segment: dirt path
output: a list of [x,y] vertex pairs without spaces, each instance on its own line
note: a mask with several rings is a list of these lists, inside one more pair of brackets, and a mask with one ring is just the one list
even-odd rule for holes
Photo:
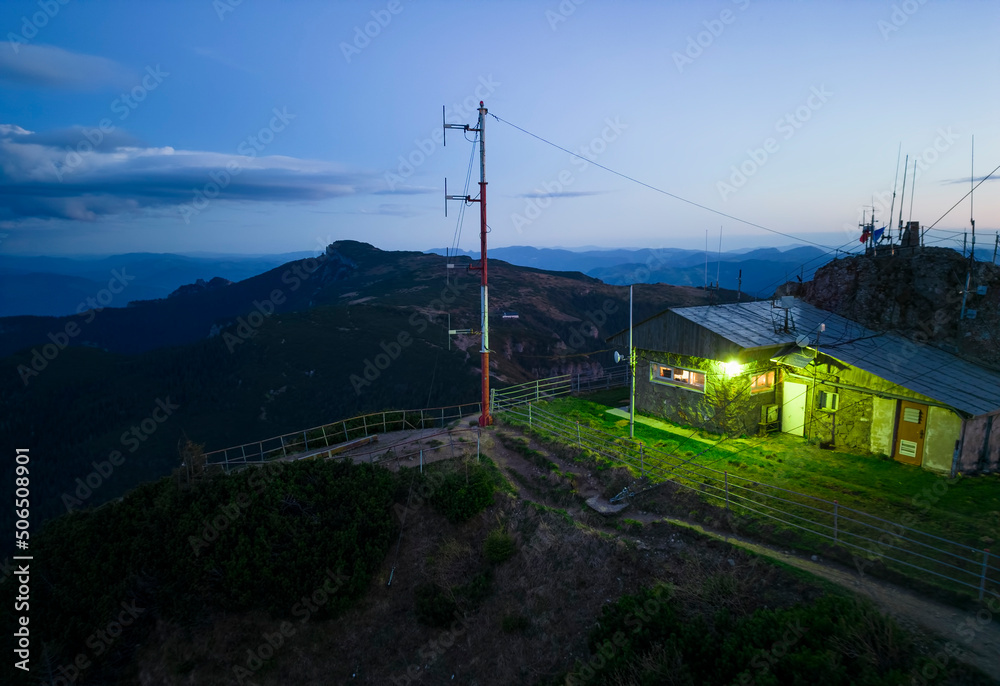
[[[660,521],[691,529],[813,574],[869,599],[908,630],[932,635],[945,645],[952,644],[958,647],[957,659],[978,668],[1000,683],[1000,627],[995,620],[1000,613],[1000,598],[991,599],[990,609],[962,610],[928,599],[903,588],[858,572],[841,564],[820,558],[814,559],[726,532],[711,529],[676,518],[639,512],[630,508],[625,511],[627,517],[648,523]],[[528,483],[539,484],[535,477],[545,472],[514,451],[507,448],[490,432],[484,434],[484,448],[502,468],[520,474]],[[584,499],[600,491],[597,481],[576,465],[554,456],[529,436],[523,437],[531,441],[530,447],[542,452],[564,472],[576,475],[579,480],[579,506],[566,509],[575,518],[585,510]],[[527,493],[522,483],[512,479],[521,496],[551,506],[540,486]],[[604,530],[621,535],[618,531],[609,526]],[[509,428],[504,428],[509,433],[522,435]],[[629,533],[630,538],[643,536]]]
[[[867,575],[863,576],[857,572],[838,563],[821,559],[813,560],[797,554],[728,533],[712,530],[677,519],[656,515],[649,518],[691,528],[763,556],[798,568],[837,584],[869,599],[898,621],[904,628],[928,631],[946,643],[954,643],[962,652],[959,659],[980,669],[994,679],[1000,682],[1000,626],[993,620],[996,612],[963,610],[928,599],[906,589]],[[994,601],[991,607],[1000,611],[1000,602]]]

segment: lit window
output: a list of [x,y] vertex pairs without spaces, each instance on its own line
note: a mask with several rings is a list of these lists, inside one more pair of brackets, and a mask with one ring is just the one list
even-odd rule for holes
[[655,363],[651,365],[650,374],[651,380],[655,382],[684,387],[702,392],[704,392],[705,384],[705,376],[704,372],[687,369],[661,365]]
[[751,386],[751,393],[755,393],[769,391],[774,388],[775,376],[775,371],[772,370],[767,372],[753,376]]

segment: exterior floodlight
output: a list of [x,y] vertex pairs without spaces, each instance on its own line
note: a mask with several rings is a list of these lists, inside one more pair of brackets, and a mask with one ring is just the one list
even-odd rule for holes
[[743,370],[743,366],[740,362],[733,361],[722,363],[722,366],[725,374],[730,377],[737,376],[741,374]]
[[616,364],[621,362],[626,359],[625,356],[621,355],[618,351],[614,351],[614,361]]

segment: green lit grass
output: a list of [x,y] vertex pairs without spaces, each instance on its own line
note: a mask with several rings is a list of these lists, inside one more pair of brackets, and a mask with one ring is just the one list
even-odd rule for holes
[[[877,457],[824,450],[804,439],[784,434],[773,434],[766,437],[726,439],[690,428],[673,425],[666,431],[636,422],[634,429],[635,438],[647,446],[686,458],[694,457],[693,464],[727,472],[732,476],[768,484],[831,501],[892,521],[903,521],[905,515],[922,531],[977,547],[996,547],[995,543],[1000,537],[1000,477],[993,475],[961,478],[954,481],[920,468]],[[610,406],[591,398],[568,397],[539,405],[590,427],[624,437],[628,436],[628,421],[606,413]],[[615,397],[606,392],[598,399],[615,407],[623,394],[620,390]],[[655,466],[657,460],[650,456],[646,463]]]

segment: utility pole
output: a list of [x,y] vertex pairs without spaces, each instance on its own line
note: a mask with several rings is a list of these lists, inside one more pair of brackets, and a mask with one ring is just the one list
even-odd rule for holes
[[467,125],[448,124],[443,121],[444,132],[449,128],[478,133],[480,152],[480,193],[477,199],[466,196],[448,196],[445,181],[445,196],[447,209],[447,200],[462,200],[467,203],[478,202],[480,206],[480,219],[481,257],[479,266],[470,266],[469,270],[479,270],[481,274],[481,352],[482,377],[481,386],[482,392],[481,403],[482,411],[479,421],[479,427],[492,425],[492,417],[490,413],[489,358],[488,288],[487,269],[487,233],[485,155],[485,121],[488,110],[480,100],[478,123],[477,128],[472,128]]
[[971,235],[970,270],[975,259],[974,255],[975,247],[975,231],[974,208],[974,191],[975,187],[974,182],[974,134],[972,137],[972,161],[970,167],[970,213]]
[[630,285],[630,312],[629,335],[629,365],[631,372],[630,409],[630,439],[634,439],[635,394],[635,380],[636,376],[635,363],[635,351],[633,345],[633,285]]
[[[975,233],[974,206],[973,202],[974,196],[974,135],[972,138],[972,159],[970,171],[970,220],[972,233],[970,250],[968,260],[968,268],[966,281],[963,296],[959,325],[961,333],[962,322],[966,317],[967,312],[966,305],[968,293],[971,286],[971,277],[974,269]],[[963,256],[965,249],[965,240],[963,240]]]

